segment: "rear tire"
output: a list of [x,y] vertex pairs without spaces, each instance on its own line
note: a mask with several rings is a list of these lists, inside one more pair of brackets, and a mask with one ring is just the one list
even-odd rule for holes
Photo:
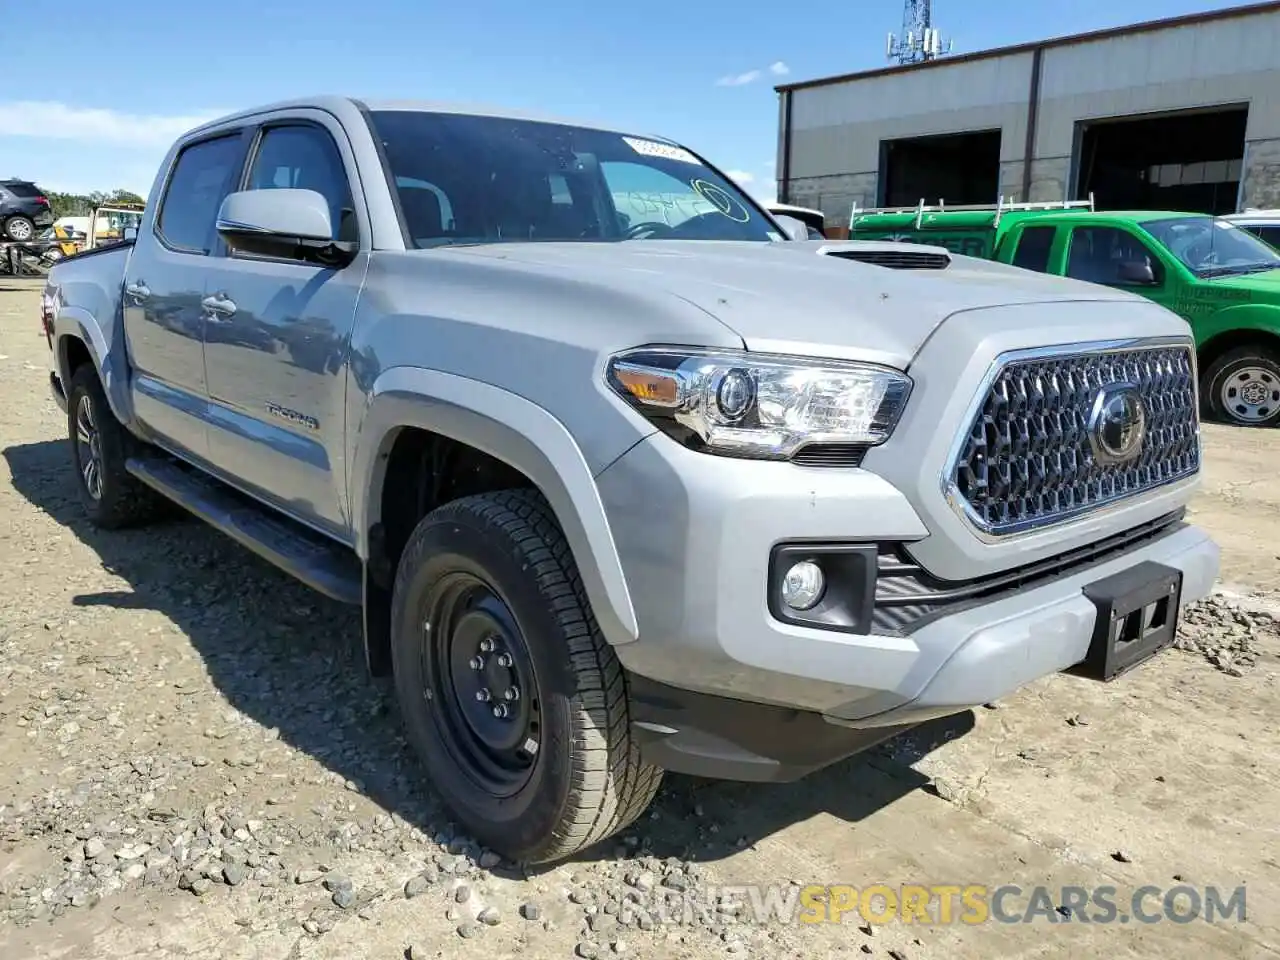
[[618,660],[596,626],[569,548],[547,504],[535,491],[513,490],[461,498],[432,511],[416,526],[399,563],[392,604],[392,657],[397,694],[409,735],[434,786],[458,821],[481,843],[513,861],[536,864],[565,858],[625,828],[647,808],[660,785],[661,770],[643,762],[631,736],[625,676]]
[[1218,420],[1238,426],[1267,427],[1280,423],[1280,361],[1274,353],[1260,345],[1248,345],[1229,350],[1211,364],[1202,377],[1202,399],[1211,416]]
[[25,243],[34,239],[36,233],[34,221],[25,216],[16,215],[6,220],[4,226],[4,233],[11,240],[21,243]]
[[72,450],[72,461],[81,501],[91,521],[100,528],[115,529],[140,524],[163,515],[168,503],[126,471],[125,461],[137,442],[114,417],[93,364],[83,363],[71,376],[68,393],[68,429]]

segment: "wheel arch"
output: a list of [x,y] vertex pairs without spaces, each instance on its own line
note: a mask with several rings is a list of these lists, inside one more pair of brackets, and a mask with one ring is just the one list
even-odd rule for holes
[[358,553],[368,566],[372,551],[371,539],[381,520],[384,487],[391,453],[404,430],[420,430],[463,444],[516,470],[544,495],[567,540],[603,636],[614,645],[638,639],[638,624],[606,513],[589,465],[567,428],[546,410],[513,393],[476,380],[426,368],[396,366],[381,373],[374,384],[358,430],[350,476],[351,504]]
[[89,312],[75,307],[64,306],[55,316],[53,328],[54,358],[57,374],[64,385],[68,383],[76,367],[87,358],[92,363],[101,383],[112,413],[122,424],[130,423],[119,395],[124,386],[113,373],[112,355],[106,338],[100,326]]
[[1206,374],[1215,362],[1229,351],[1241,347],[1259,345],[1280,356],[1280,333],[1270,327],[1250,326],[1248,327],[1235,327],[1215,333],[1198,348],[1198,367],[1201,374]]

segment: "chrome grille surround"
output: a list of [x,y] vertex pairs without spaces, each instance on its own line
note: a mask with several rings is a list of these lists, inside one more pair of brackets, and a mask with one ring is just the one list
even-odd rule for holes
[[[1091,342],[1007,352],[998,356],[975,394],[942,474],[942,493],[949,504],[984,540],[993,541],[1066,522],[1156,489],[1193,478],[1200,470],[1201,455],[1196,362],[1190,338],[1171,337],[1136,340]],[[1126,382],[1136,387],[1146,407],[1146,435],[1137,457],[1127,463],[1099,464],[1090,442],[1089,419],[1101,387]]]

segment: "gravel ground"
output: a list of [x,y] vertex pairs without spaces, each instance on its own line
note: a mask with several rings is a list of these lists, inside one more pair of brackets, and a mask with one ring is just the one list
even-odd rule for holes
[[[1280,462],[1280,439],[1249,437],[1229,481],[1210,484],[1196,507],[1197,521],[1227,531],[1225,574],[1236,593],[1199,604],[1186,618],[1176,649],[1112,685],[1049,677],[1005,703],[912,733],[796,785],[764,789],[670,777],[651,813],[627,834],[575,862],[526,876],[457,832],[430,790],[400,732],[390,689],[363,672],[357,615],[307,591],[197,521],[181,517],[146,530],[106,534],[85,523],[68,469],[65,420],[47,395],[46,348],[36,334],[36,284],[0,283],[0,957],[335,957],[878,956],[883,957],[1078,956],[1102,943],[1115,956],[1273,956],[1280,941],[1276,680],[1280,659],[1273,576],[1279,495],[1264,483]],[[1040,927],[871,926],[807,927],[748,923],[714,892],[724,883],[1055,882],[1064,872],[1095,882],[1171,883],[1175,875],[1223,885],[1250,883],[1250,920],[1233,927],[1093,931],[1053,945]],[[1209,456],[1232,456],[1235,434],[1213,430]],[[697,907],[671,923],[674,903]]]

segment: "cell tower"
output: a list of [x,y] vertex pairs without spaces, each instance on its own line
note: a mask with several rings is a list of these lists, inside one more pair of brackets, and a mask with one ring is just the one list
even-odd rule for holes
[[890,33],[887,38],[886,53],[888,58],[902,64],[922,62],[950,52],[952,48],[952,40],[943,40],[939,30],[932,26],[931,0],[904,0],[902,33],[900,37]]

